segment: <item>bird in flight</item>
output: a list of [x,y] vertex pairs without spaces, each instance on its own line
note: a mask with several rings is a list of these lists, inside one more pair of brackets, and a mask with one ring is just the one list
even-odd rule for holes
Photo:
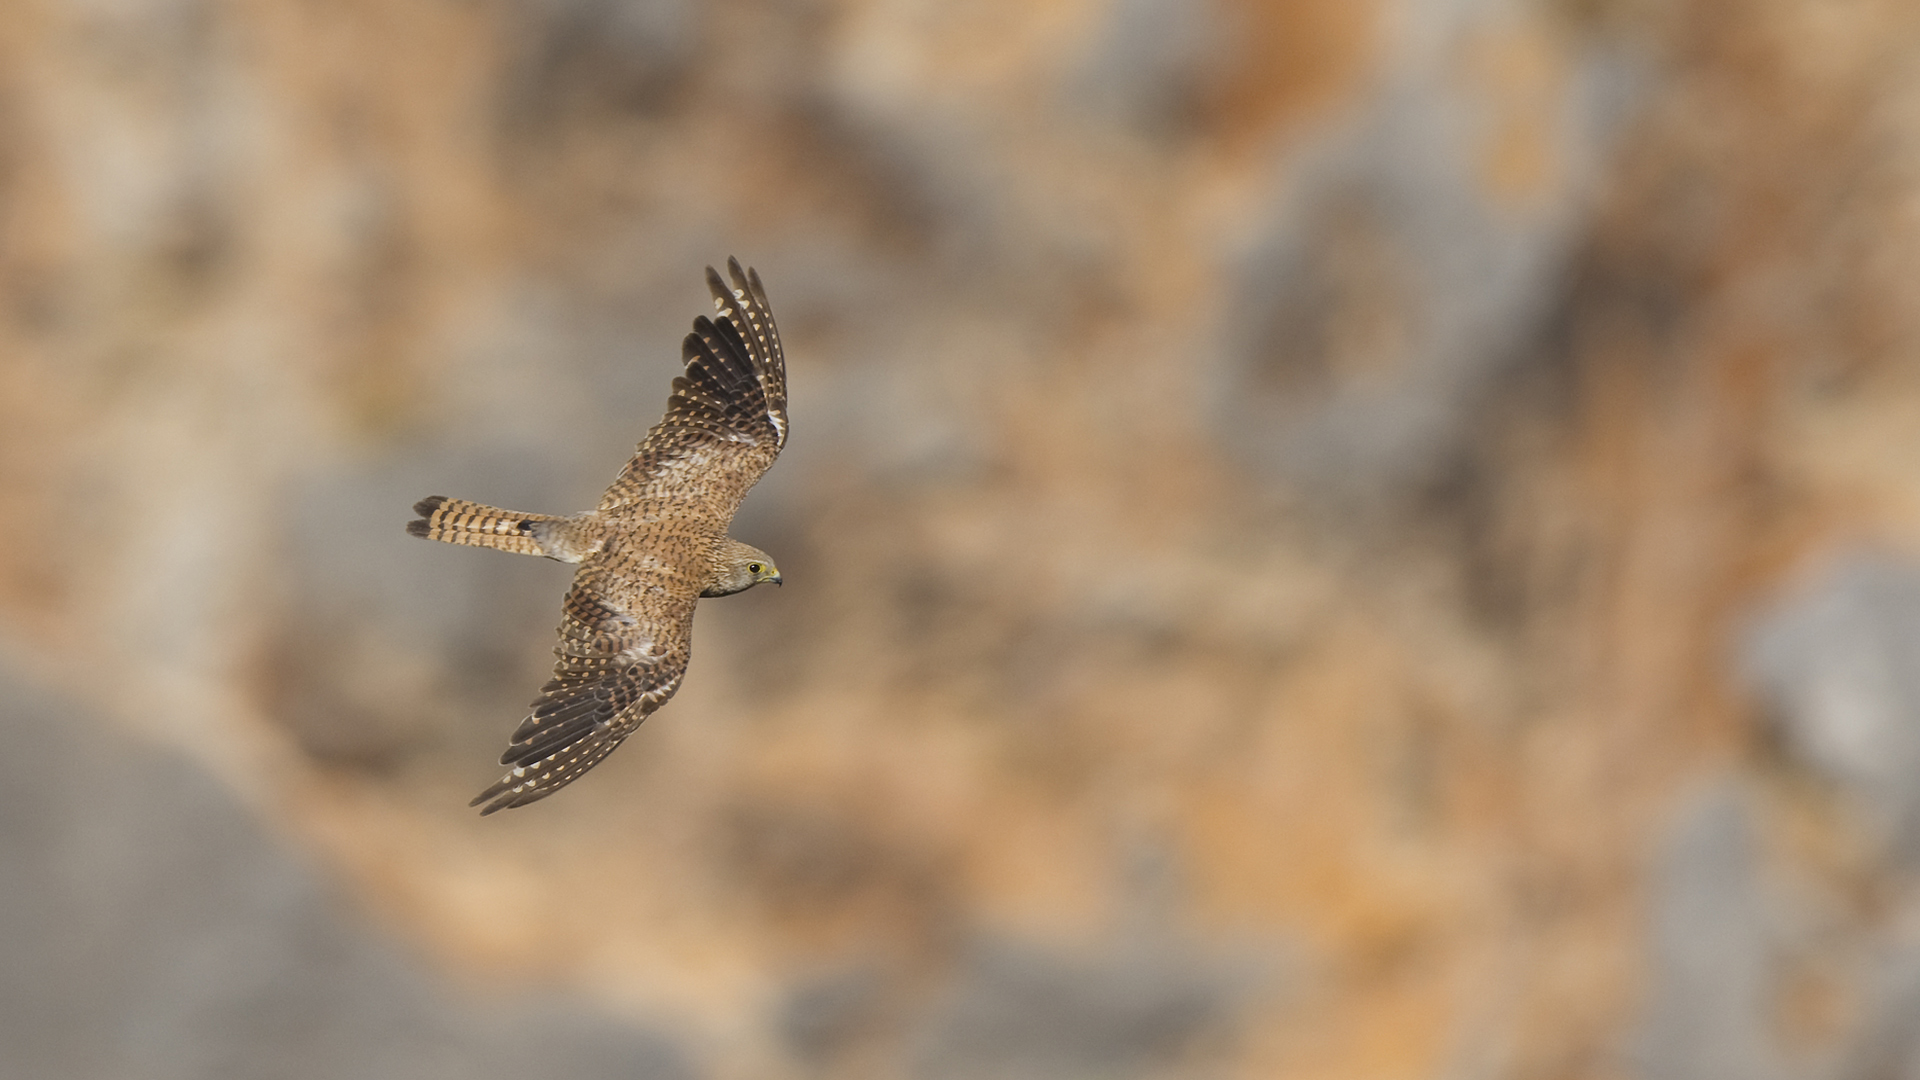
[[538,801],[570,783],[603,759],[679,689],[690,655],[692,618],[699,598],[735,594],[763,582],[782,583],[781,574],[767,553],[727,536],[729,524],[745,495],[781,452],[788,434],[784,357],[760,276],[729,258],[730,285],[709,266],[706,277],[716,305],[716,318],[698,317],[683,344],[684,373],[674,380],[665,417],[650,431],[594,510],[569,516],[532,515],[437,495],[416,503],[407,531],[428,539],[551,558],[579,566],[564,602],[554,672],[499,760],[509,771],[472,801],[485,814]]

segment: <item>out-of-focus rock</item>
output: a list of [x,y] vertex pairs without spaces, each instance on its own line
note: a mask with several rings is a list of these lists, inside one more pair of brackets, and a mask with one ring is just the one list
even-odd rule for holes
[[[1917,305],[1920,8],[1798,0],[1563,3],[1515,0],[726,3],[20,0],[0,23],[0,632],[52,685],[199,758],[435,965],[568,988],[674,1037],[697,1064],[737,1076],[1136,1072],[1233,1077],[1618,1077],[1631,1031],[1666,1075],[1727,1062],[1904,1061],[1902,971],[1903,874],[1839,804],[1907,805],[1857,749],[1771,755],[1728,650],[1754,600],[1837,535],[1920,551]],[[412,501],[443,493],[560,514],[591,505],[661,408],[688,322],[709,304],[697,271],[731,253],[761,269],[791,355],[793,440],[735,525],[780,559],[788,585],[703,605],[684,691],[585,781],[536,806],[479,821],[465,807],[547,670],[565,567],[407,538]],[[1751,800],[1740,829],[1672,824],[1676,795],[1732,773]],[[1757,881],[1781,916],[1686,935],[1739,881]],[[1216,960],[1249,939],[1307,958],[1279,987]],[[1128,869],[1143,837],[1182,869],[1163,894]],[[1786,685],[1827,685],[1820,675],[1789,646]],[[1665,836],[1699,866],[1649,872]],[[169,837],[196,812],[180,806],[140,823]],[[1707,1034],[1648,1019],[1652,1000]],[[1731,997],[1696,991],[1723,964]]]
[[0,736],[21,761],[32,761],[0,793],[0,1035],[11,1076],[136,1080],[237,1076],[300,1078],[455,1078],[494,1073],[672,1080],[700,1075],[683,1045],[557,996],[495,986],[485,1000],[431,975],[406,949],[352,917],[306,861],[292,856],[201,767],[120,734],[74,703],[29,690],[10,672],[0,675]]
[[1219,326],[1224,359],[1216,405],[1230,443],[1258,467],[1349,504],[1377,509],[1407,500],[1408,491],[1434,484],[1455,466],[1496,381],[1512,367],[1542,358],[1537,340],[1565,302],[1571,265],[1597,192],[1597,166],[1608,159],[1645,78],[1621,53],[1514,26],[1513,12],[1478,2],[1423,4],[1382,39],[1393,60],[1349,120],[1307,139],[1281,178],[1267,221],[1233,241],[1241,264]]
[[1244,991],[1243,974],[1227,963],[1146,948],[1110,957],[1073,958],[1014,943],[982,942],[959,967],[955,984],[924,1025],[915,1075],[937,1080],[980,1078],[1047,1080],[1174,1074],[1179,1066],[1200,1067],[1190,1059],[1209,1037],[1230,1033],[1236,998]]
[[1231,56],[1236,41],[1232,19],[1216,5],[1183,3],[1176,0],[1118,0],[1103,11],[1103,25],[1090,33],[1091,45],[1068,93],[1081,101],[1088,114],[1128,131],[1150,138],[1177,138],[1192,132],[1223,56]]
[[1741,648],[1741,672],[1763,704],[1784,745],[1805,765],[1845,788],[1881,832],[1896,859],[1909,862],[1920,856],[1920,567],[1889,556],[1854,552],[1838,558],[1755,617]]
[[1761,873],[1752,812],[1739,789],[1728,784],[1698,796],[1679,815],[1661,853],[1651,888],[1651,985],[1645,999],[1645,1017],[1635,1045],[1636,1074],[1646,1080],[1783,1080],[1791,1074],[1772,1035],[1778,933]]
[[1920,1017],[1920,950],[1909,940],[1884,941],[1861,977],[1874,1003],[1869,1015],[1835,1060],[1830,1075],[1836,1080],[1875,1080],[1882,1077],[1908,1077],[1920,1070],[1920,1030],[1916,1029],[1915,1017]]
[[[1905,876],[1864,865],[1838,866],[1833,852],[1806,843],[1809,830],[1832,829],[1806,820],[1804,807],[1768,794],[1750,780],[1721,779],[1686,799],[1673,817],[1648,890],[1647,987],[1627,1055],[1637,1076],[1652,1080],[1857,1080],[1908,1075],[1920,1059],[1913,1018],[1920,1013],[1920,951],[1912,937],[1913,914],[1920,906]],[[1860,896],[1863,882],[1875,894]]]
[[666,111],[674,88],[683,84],[687,66],[694,61],[701,25],[691,4],[680,0],[653,0],[644,4],[614,0],[520,0],[512,4],[501,44],[511,58],[505,75],[503,112],[509,126],[505,139],[509,147],[528,141],[536,144],[573,124],[621,117],[642,118]]

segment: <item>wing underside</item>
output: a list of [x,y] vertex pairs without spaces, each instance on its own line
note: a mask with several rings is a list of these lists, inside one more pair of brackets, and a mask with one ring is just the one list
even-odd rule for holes
[[692,603],[685,603],[685,613],[651,612],[644,619],[612,603],[590,579],[577,581],[565,602],[554,675],[514,733],[499,762],[510,770],[473,800],[472,805],[487,804],[482,815],[537,801],[578,778],[605,757],[677,690],[687,663]]
[[719,515],[722,529],[747,491],[783,449],[788,430],[784,354],[765,294],[757,273],[729,259],[730,285],[709,267],[708,284],[714,296],[716,317],[699,317],[683,342],[684,373],[675,379],[665,416],[649,433],[600,506],[604,511],[646,496],[685,496],[678,501],[690,513]]
[[[787,436],[785,367],[778,335],[759,276],[729,259],[729,282],[707,270],[717,314],[697,319],[683,343],[684,373],[675,379],[667,411],[601,501],[600,512],[641,510],[657,535],[720,538],[747,491],[778,456]],[[692,614],[698,599],[698,576],[641,591],[607,564],[587,561],[567,597],[554,673],[500,759],[510,770],[472,802],[488,813],[537,801],[573,781],[603,759],[677,690],[688,660]],[[629,520],[610,513],[603,520]]]

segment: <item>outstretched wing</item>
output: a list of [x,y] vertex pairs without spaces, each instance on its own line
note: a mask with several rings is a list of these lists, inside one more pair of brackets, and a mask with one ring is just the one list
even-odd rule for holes
[[529,716],[516,728],[499,763],[512,767],[501,779],[477,796],[470,805],[486,804],[483,815],[537,801],[578,778],[605,757],[677,690],[688,662],[693,602],[672,603],[641,615],[624,609],[600,588],[597,575],[581,573],[565,599],[554,677],[545,685]]
[[757,273],[729,258],[730,286],[709,266],[708,283],[715,300],[717,318],[699,317],[683,343],[684,375],[675,378],[665,417],[652,429],[602,501],[600,510],[611,510],[645,498],[671,498],[679,512],[712,518],[723,530],[746,493],[773,462],[786,442],[788,428],[784,356],[768,301]]

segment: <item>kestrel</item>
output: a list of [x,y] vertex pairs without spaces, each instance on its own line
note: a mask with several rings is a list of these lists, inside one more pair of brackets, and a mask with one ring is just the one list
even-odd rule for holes
[[563,607],[554,672],[499,760],[510,770],[471,802],[486,814],[540,800],[576,779],[604,758],[678,690],[689,660],[693,616],[698,599],[738,593],[762,582],[783,582],[769,555],[726,534],[743,497],[781,452],[788,434],[784,358],[760,277],[729,259],[730,286],[708,267],[717,318],[698,317],[683,344],[684,374],[674,380],[665,417],[648,434],[594,510],[565,517],[520,513],[438,495],[417,503],[410,535],[555,559],[579,565]]

